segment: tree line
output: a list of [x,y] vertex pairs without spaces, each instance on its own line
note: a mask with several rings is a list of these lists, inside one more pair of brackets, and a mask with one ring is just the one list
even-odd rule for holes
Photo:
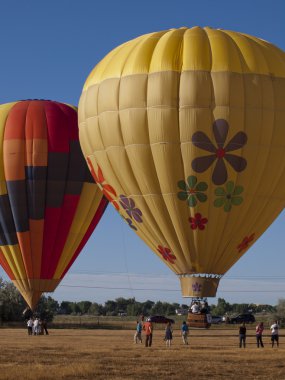
[[[70,302],[72,301],[63,301],[60,303],[49,296],[43,295],[40,300],[35,312],[39,317],[51,321],[56,314],[75,315],[116,316],[120,316],[157,315],[162,315],[171,316],[175,315],[177,309],[187,310],[190,305],[184,304],[163,302],[159,301],[155,302],[150,300],[141,303],[134,298],[126,298],[120,297],[114,300],[107,300],[104,304],[88,301]],[[0,322],[17,321],[21,321],[26,315],[24,311],[26,308],[26,304],[23,298],[12,282],[3,281],[0,277]],[[229,315],[248,312],[255,313],[265,312],[274,314],[280,320],[285,320],[285,300],[282,298],[276,306],[268,305],[260,305],[244,303],[240,304],[235,303],[231,304],[222,298],[218,298],[217,305],[210,305],[212,315]]]

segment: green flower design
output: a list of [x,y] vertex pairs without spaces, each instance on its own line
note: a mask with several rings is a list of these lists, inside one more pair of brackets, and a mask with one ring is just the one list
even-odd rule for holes
[[244,190],[242,186],[235,186],[234,182],[233,181],[229,181],[225,186],[226,187],[219,187],[215,189],[215,194],[218,198],[214,200],[214,206],[217,207],[222,207],[223,205],[225,212],[229,212],[231,210],[232,206],[232,205],[236,206],[240,205],[243,201],[243,199],[240,195],[243,191]]
[[182,190],[177,193],[178,198],[183,201],[187,201],[188,206],[191,207],[195,207],[198,201],[202,202],[206,202],[207,200],[207,195],[203,193],[207,190],[208,186],[205,182],[201,182],[197,183],[197,177],[195,176],[189,176],[186,183],[184,180],[181,180],[177,183],[178,187]]

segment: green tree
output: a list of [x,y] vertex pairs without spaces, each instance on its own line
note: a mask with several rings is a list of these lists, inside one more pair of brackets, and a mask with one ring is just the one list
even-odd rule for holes
[[92,303],[89,309],[89,313],[93,315],[104,315],[104,307],[102,305],[95,302],[96,303]]
[[26,303],[21,295],[14,285],[10,282],[3,281],[1,278],[0,285],[0,298],[1,310],[0,308],[1,316],[1,321],[19,321],[23,319],[23,312],[26,307]]
[[137,316],[143,314],[143,307],[141,303],[137,302],[130,304],[127,307],[127,314],[131,316]]
[[150,315],[151,313],[152,308],[155,303],[152,301],[148,300],[142,303],[142,314],[145,315]]
[[80,315],[82,314],[80,306],[79,307],[78,303],[74,302],[72,304],[71,302],[72,310],[72,314],[80,314]]
[[67,314],[67,315],[71,314],[73,309],[72,308],[72,303],[69,301],[62,301],[60,305],[60,312],[63,314]]
[[115,299],[116,305],[116,311],[117,313],[122,312],[127,312],[127,306],[130,304],[134,304],[135,300],[134,298],[130,299],[126,299],[122,297]]
[[276,312],[274,314],[274,319],[278,321],[281,326],[284,326],[285,324],[285,299],[279,299],[278,303],[276,307]]
[[179,307],[179,304],[175,303],[171,304],[167,304],[166,313],[166,315],[175,315],[176,313],[176,309],[180,308]]
[[255,305],[254,311],[255,313],[260,312],[275,313],[276,311],[276,306],[274,306],[266,304],[258,304],[260,305]]
[[59,309],[59,303],[51,297],[42,295],[37,306],[35,310],[35,314],[39,315],[40,319],[44,319],[47,321],[52,321],[54,317],[54,315],[58,313]]
[[213,316],[214,315],[223,315],[227,313],[231,312],[232,308],[231,305],[222,298],[218,298],[218,301],[216,307],[215,305],[211,307]]
[[151,310],[151,314],[156,315],[161,315],[165,314],[167,307],[165,304],[160,301],[159,301],[157,302],[153,305],[153,306]]
[[80,310],[81,314],[88,314],[89,312],[89,310],[92,304],[92,302],[88,301],[81,301],[77,303],[78,306]]
[[249,305],[247,304],[238,304],[234,303],[233,305],[232,303],[231,310],[232,312],[240,314],[238,313],[247,313],[249,309]]
[[107,302],[106,300],[104,307],[106,314],[107,315],[116,315],[117,313],[117,304],[116,302],[112,300],[108,300]]

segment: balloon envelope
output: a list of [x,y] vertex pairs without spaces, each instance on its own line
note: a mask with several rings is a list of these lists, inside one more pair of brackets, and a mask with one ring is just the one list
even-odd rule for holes
[[31,100],[0,105],[0,128],[1,132],[0,153],[0,263],[32,309],[36,306],[38,300],[43,292],[53,291],[59,283],[80,252],[99,221],[108,203],[90,174],[80,148],[78,137],[77,112],[73,107],[53,101]]
[[123,216],[129,225],[180,278],[183,296],[215,296],[220,277],[238,260],[266,229],[283,209],[285,202],[285,53],[268,42],[245,34],[208,28],[175,29],[143,35],[114,49],[93,69],[84,86],[79,106],[80,142],[94,177],[108,198]]

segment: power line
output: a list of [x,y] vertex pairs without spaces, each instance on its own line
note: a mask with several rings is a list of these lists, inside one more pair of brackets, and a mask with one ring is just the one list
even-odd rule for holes
[[[169,274],[147,273],[137,273],[117,272],[97,271],[91,272],[87,271],[83,271],[81,272],[70,272],[69,275],[73,274],[74,275],[111,275],[123,276],[140,277],[175,277],[175,274]],[[234,276],[230,276],[226,275],[222,277],[222,280],[243,279],[255,279],[253,280],[262,279],[275,279],[273,280],[285,279],[285,275],[261,275],[253,276],[255,275]]]
[[[154,288],[143,288],[115,287],[97,286],[79,285],[75,285],[61,284],[57,287],[77,288],[94,289],[116,290],[123,290],[148,291],[152,291],[173,292],[180,292],[180,290],[176,289],[168,289],[162,288],[164,289]],[[276,290],[219,290],[218,293],[247,293],[245,292],[252,293],[284,293],[285,289]]]

